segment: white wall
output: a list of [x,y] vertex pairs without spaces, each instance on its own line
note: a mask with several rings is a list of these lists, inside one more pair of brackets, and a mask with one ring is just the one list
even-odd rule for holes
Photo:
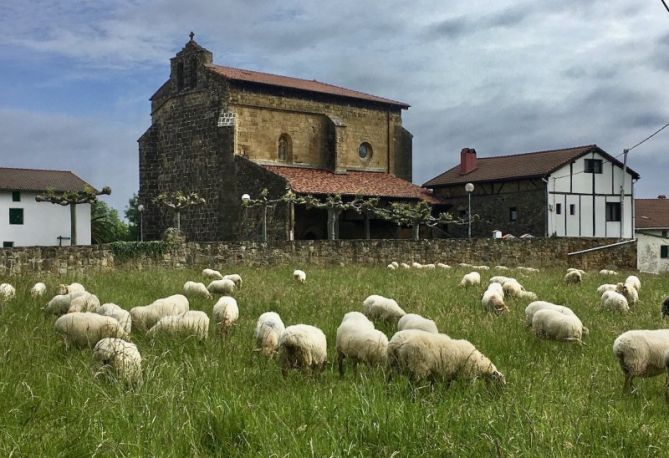
[[[0,191],[0,248],[3,242],[9,241],[14,242],[14,246],[49,246],[58,245],[58,236],[70,237],[70,208],[48,203],[39,203],[35,201],[36,193],[32,192],[21,192],[21,199],[17,202],[12,202],[12,192]],[[77,208],[77,237],[79,245],[90,245],[91,241],[90,210],[90,204],[79,204]],[[9,208],[23,208],[23,225],[9,225]],[[63,240],[62,245],[70,245],[70,240]]]
[[[577,159],[571,166],[567,164],[553,173],[548,182],[548,235],[575,237],[620,237],[620,222],[606,222],[606,202],[620,202],[620,185],[623,173],[622,168],[614,164],[598,153],[591,153]],[[625,197],[623,203],[622,223],[624,227],[623,238],[632,238],[634,225],[633,216],[633,176],[628,172],[625,181]],[[585,159],[602,159],[602,174],[585,173]],[[558,202],[562,206],[560,215],[555,212]],[[570,205],[575,205],[575,215],[570,215]],[[593,229],[593,211],[594,213],[594,232]]]
[[[642,272],[660,273],[669,272],[669,259],[660,257],[660,248],[663,244],[669,246],[669,238],[665,238],[661,236],[661,231],[644,231],[645,233],[636,232],[637,242],[637,269]],[[654,235],[647,235],[649,234],[656,234]]]

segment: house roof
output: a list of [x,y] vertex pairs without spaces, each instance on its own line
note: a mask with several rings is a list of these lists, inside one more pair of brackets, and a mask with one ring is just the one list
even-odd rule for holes
[[669,199],[635,199],[635,225],[637,229],[649,229],[653,228],[664,229],[669,229]]
[[[603,156],[610,161],[622,167],[622,163],[595,145],[587,145],[569,148],[482,158],[476,158],[476,169],[464,175],[460,174],[460,164],[454,167],[424,183],[423,186],[428,187],[446,186],[456,184],[513,180],[523,178],[532,178],[547,177],[553,172],[579,157],[594,151]],[[628,172],[635,178],[639,179],[639,174],[628,167]]]
[[336,174],[326,170],[284,166],[262,165],[268,170],[284,178],[295,193],[306,194],[336,194],[352,196],[358,195],[373,197],[386,197],[400,199],[420,199],[432,204],[443,204],[444,202],[426,189],[394,176],[386,173],[378,172],[349,171],[345,174]]
[[93,187],[70,171],[48,170],[13,168],[0,168],[0,190],[15,191],[35,191],[40,192],[49,189],[60,192],[65,191],[83,191],[86,186]]
[[313,80],[308,80],[266,73],[212,64],[209,64],[205,66],[211,71],[232,80],[260,84],[270,86],[288,88],[298,90],[367,101],[396,106],[405,109],[411,107],[408,104],[401,102],[368,94],[361,92]]

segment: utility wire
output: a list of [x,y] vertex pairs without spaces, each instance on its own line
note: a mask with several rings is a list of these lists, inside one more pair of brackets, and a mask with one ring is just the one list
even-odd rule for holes
[[661,1],[665,8],[669,13],[669,6],[667,6],[667,2],[666,4],[664,0],[661,0]]

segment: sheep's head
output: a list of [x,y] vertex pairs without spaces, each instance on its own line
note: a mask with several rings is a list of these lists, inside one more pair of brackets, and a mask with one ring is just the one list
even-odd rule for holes
[[58,294],[60,295],[64,295],[68,293],[68,289],[67,285],[63,284],[59,284],[57,291]]

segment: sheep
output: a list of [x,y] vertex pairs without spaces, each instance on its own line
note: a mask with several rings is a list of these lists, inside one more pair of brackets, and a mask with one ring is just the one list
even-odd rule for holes
[[235,285],[236,288],[241,289],[242,287],[242,282],[243,284],[242,277],[238,274],[229,274],[224,276],[223,275],[223,279],[228,279],[232,281]]
[[158,299],[149,305],[133,307],[130,311],[132,322],[136,328],[143,330],[147,330],[154,326],[160,319],[166,316],[180,314],[189,310],[189,303],[187,298],[179,293],[165,298]]
[[41,297],[45,295],[47,290],[45,283],[41,282],[38,282],[31,288],[30,293],[33,298]]
[[544,301],[534,301],[528,305],[525,309],[526,324],[528,327],[532,325],[533,316],[537,311],[545,309],[551,309],[563,314],[568,315],[573,315],[574,313],[570,308],[563,306]]
[[519,266],[519,267],[515,268],[519,271],[525,273],[536,273],[540,272],[540,270],[536,268]]
[[0,284],[0,305],[2,302],[6,302],[14,298],[16,294],[15,288],[10,284],[8,283],[4,283]]
[[489,283],[497,283],[501,285],[502,285],[506,282],[511,280],[515,280],[513,278],[504,276],[494,276],[490,278]]
[[162,318],[153,326],[149,330],[146,335],[152,338],[163,335],[178,337],[194,337],[201,342],[206,340],[208,336],[209,322],[209,318],[205,312],[199,311],[188,311],[175,315],[169,315]]
[[327,343],[325,334],[318,328],[310,325],[302,324],[287,326],[279,339],[279,362],[284,379],[291,368],[315,371],[322,371],[327,361]]
[[569,271],[565,274],[564,279],[565,283],[569,284],[573,284],[580,283],[582,280],[582,275],[579,271],[575,270],[570,270],[572,271]]
[[448,335],[427,333],[422,331],[408,330],[396,333],[388,343],[388,376],[396,371],[408,373],[415,382],[426,378],[431,380],[442,379],[449,385],[453,379],[461,378],[469,380],[481,377],[488,382],[493,381],[501,385],[505,384],[505,378],[496,368],[492,362],[479,351],[469,341],[452,339]]
[[51,299],[42,309],[46,313],[61,315],[67,313],[72,299],[70,294],[58,294]]
[[447,264],[443,263],[437,263],[436,266],[441,269],[451,269],[451,266]]
[[93,358],[95,362],[103,365],[103,369],[111,370],[115,379],[123,382],[128,385],[137,385],[141,380],[141,370],[142,358],[135,344],[123,340],[118,338],[105,337],[97,342],[93,350]]
[[475,270],[487,271],[491,268],[485,265],[479,265],[477,266],[476,266],[471,267]]
[[617,275],[619,274],[615,271],[613,270],[603,269],[599,271],[600,276],[601,275]]
[[651,377],[662,374],[666,367],[666,354],[669,349],[669,329],[660,329],[656,330],[630,330],[618,336],[613,343],[613,353],[618,359],[624,375],[623,392],[630,392],[633,388],[632,381],[634,377]]
[[[82,312],[95,312],[100,305],[100,302],[97,296],[88,292],[80,292],[75,294],[77,295],[71,299],[70,306],[67,311],[67,313]],[[72,293],[70,296],[72,297]]]
[[510,270],[510,268],[506,266],[502,265],[498,265],[493,268],[500,271],[506,271]]
[[436,269],[436,265],[432,263],[431,263],[423,265],[423,268],[432,270]]
[[212,316],[220,333],[225,335],[237,320],[239,317],[239,310],[237,302],[232,296],[221,296],[213,307]]
[[197,296],[201,296],[207,299],[211,299],[212,297],[211,293],[210,293],[205,285],[201,282],[187,281],[184,285],[183,289],[185,297]]
[[621,283],[617,283],[616,291],[623,295],[626,299],[629,305],[629,306],[633,306],[638,302],[639,298],[638,292],[633,284]]
[[304,271],[300,270],[295,270],[293,273],[293,277],[295,281],[302,284],[306,282],[306,274]]
[[127,340],[129,337],[118,321],[111,317],[101,315],[89,312],[75,312],[63,315],[57,319],[54,325],[56,332],[61,335],[65,343],[66,348],[73,344],[76,347],[92,347],[101,339],[105,337],[115,337]]
[[462,263],[458,263],[458,266],[462,268],[465,268],[470,269],[474,267],[473,265],[469,263],[461,262]]
[[265,312],[258,318],[254,334],[256,345],[256,351],[260,351],[265,355],[271,357],[277,352],[278,348],[279,339],[285,328],[285,326],[278,313],[274,312]]
[[510,278],[502,284],[505,295],[514,298],[521,296],[521,294],[525,289],[516,279]]
[[202,271],[202,275],[208,279],[219,280],[224,278],[222,274],[218,271],[210,268],[206,268]]
[[208,291],[212,293],[228,295],[232,294],[235,288],[235,284],[232,280],[228,279],[221,279],[219,280],[212,280],[207,287]]
[[104,316],[109,316],[117,320],[121,325],[126,333],[130,334],[132,325],[132,321],[130,313],[116,304],[112,303],[106,303],[98,307],[94,312]]
[[382,332],[375,329],[372,322],[358,312],[351,312],[357,315],[346,314],[338,328],[336,335],[336,346],[339,375],[343,377],[344,373],[344,359],[347,358],[353,362],[355,368],[359,362],[370,365],[385,365],[387,356],[388,337]]
[[377,320],[396,323],[400,318],[406,314],[396,301],[392,299],[377,295],[372,295],[363,300],[363,314],[369,319],[373,321]]
[[666,298],[665,298],[662,304],[661,311],[663,319],[664,318],[667,316],[669,316],[669,297],[668,297]]
[[389,264],[396,266],[394,267],[397,268],[399,267],[399,263],[397,261],[393,261]]
[[388,264],[387,267],[388,270],[395,270],[397,269],[394,264]]
[[58,294],[63,295],[71,293],[80,292],[85,292],[86,290],[84,286],[82,284],[78,283],[72,283],[68,285],[62,284],[60,284],[58,288]]
[[477,272],[471,272],[469,273],[464,275],[459,285],[461,287],[467,287],[471,286],[480,285],[480,274]]
[[616,284],[601,284],[597,289],[597,293],[601,296],[604,292],[609,291],[614,291],[618,288]]
[[522,290],[524,291],[521,291],[518,297],[524,300],[535,301],[538,299],[538,295],[534,292],[528,291]]
[[535,312],[532,319],[532,329],[536,336],[554,340],[576,342],[582,345],[582,336],[588,334],[587,328],[584,328],[579,318],[574,314],[566,314],[551,308],[543,308]]
[[403,263],[400,264],[400,267],[403,269],[407,270],[411,268],[412,267],[408,264],[403,262]]
[[504,302],[504,291],[499,283],[490,283],[483,295],[481,301],[482,304],[488,312],[493,312],[499,314],[508,311],[508,308]]
[[624,283],[626,284],[630,284],[635,288],[637,292],[639,292],[641,288],[641,283],[638,277],[633,275],[629,275],[626,279]]
[[601,298],[601,305],[606,308],[619,312],[623,313],[627,313],[629,310],[629,305],[625,296],[617,291],[605,291]]
[[575,267],[569,267],[567,270],[567,272],[577,272],[582,275],[581,276],[585,275],[585,270],[579,269],[578,269]]
[[423,317],[420,315],[411,313],[403,316],[398,320],[397,327],[398,331],[410,329],[414,329],[432,333],[437,333],[439,332],[437,328],[436,323],[432,320]]
[[421,269],[423,268],[423,265],[420,263],[415,261],[411,263],[411,266],[412,268]]

